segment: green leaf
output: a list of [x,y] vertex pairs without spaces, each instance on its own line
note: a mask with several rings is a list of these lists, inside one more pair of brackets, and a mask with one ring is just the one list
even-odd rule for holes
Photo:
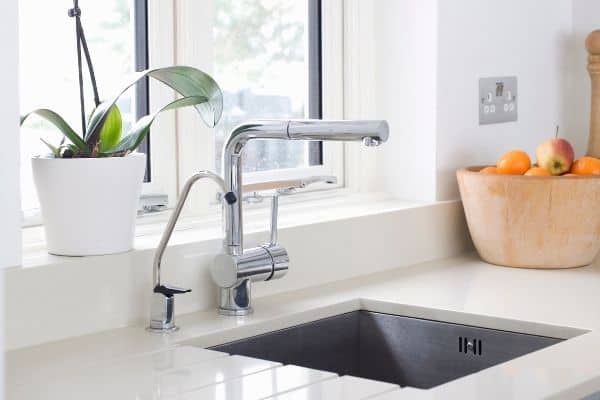
[[169,86],[185,98],[204,97],[204,102],[193,104],[207,126],[214,127],[221,118],[223,106],[222,92],[218,85],[211,76],[193,67],[183,66],[173,66],[164,68],[143,71],[135,74],[134,79],[124,87],[122,91],[109,101],[101,103],[90,119],[84,141],[92,148],[100,141],[100,132],[110,109],[126,90],[145,77],[151,77]]
[[99,156],[114,156],[123,155],[133,151],[140,145],[148,133],[151,125],[155,119],[161,112],[191,106],[195,106],[206,103],[208,99],[203,96],[191,96],[175,100],[154,113],[143,117],[135,123],[131,130],[121,141],[116,147],[107,152],[102,152]]
[[207,98],[206,102],[194,105],[196,109],[207,126],[212,128],[218,123],[222,115],[223,107],[223,96],[220,88],[211,76],[195,68],[186,66],[174,66],[151,71],[148,75],[162,82],[176,91],[184,97],[192,97],[203,96]]
[[121,113],[117,105],[114,105],[110,110],[100,132],[99,152],[107,152],[116,146],[120,141],[122,134],[122,118]]
[[38,109],[28,113],[21,117],[20,123],[21,125],[32,115],[37,115],[43,118],[51,123],[60,130],[62,134],[66,137],[81,151],[86,151],[88,146],[82,139],[69,125],[60,115],[51,110],[47,109]]

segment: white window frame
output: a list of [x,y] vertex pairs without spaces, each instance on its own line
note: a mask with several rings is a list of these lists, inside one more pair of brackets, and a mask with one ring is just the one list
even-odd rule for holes
[[[153,124],[150,146],[151,181],[143,184],[142,195],[161,194],[167,194],[171,207],[178,196],[179,185],[177,178],[177,126],[175,113],[163,113]],[[153,0],[148,0],[147,16],[148,20],[148,68],[157,68],[175,64],[175,23],[174,14],[175,10],[173,1]],[[173,91],[154,80],[149,81],[149,110],[155,110],[174,100],[176,96]]]

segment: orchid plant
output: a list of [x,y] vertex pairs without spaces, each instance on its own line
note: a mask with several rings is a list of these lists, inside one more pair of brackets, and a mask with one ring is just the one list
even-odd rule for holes
[[[52,123],[65,136],[59,145],[54,145],[42,140],[51,150],[54,158],[74,158],[122,157],[136,150],[147,136],[152,123],[161,112],[186,107],[195,107],[207,126],[214,127],[221,118],[223,107],[223,98],[221,89],[211,76],[195,68],[187,66],[174,66],[163,68],[151,69],[136,73],[121,91],[107,101],[100,102],[97,89],[95,75],[81,20],[81,11],[77,0],[73,0],[73,8],[69,10],[68,15],[75,19],[81,114],[81,132],[77,133],[59,114],[49,109],[36,109],[21,117],[21,125],[32,116],[36,115]],[[181,97],[150,114],[145,116],[134,123],[129,132],[124,135],[121,113],[117,105],[118,99],[131,87],[141,80],[152,78],[168,86],[177,92]],[[86,119],[84,96],[82,52],[85,59],[93,89],[95,108],[90,117]]]
[[[148,133],[151,125],[160,112],[194,106],[207,126],[214,127],[222,117],[223,101],[221,89],[211,76],[195,68],[187,66],[173,66],[143,71],[135,75],[134,79],[125,86],[118,94],[108,101],[102,102],[95,108],[85,125],[85,132],[79,134],[57,113],[49,109],[37,109],[28,113],[21,117],[21,125],[31,116],[36,115],[45,119],[54,125],[68,139],[70,143],[55,145],[45,142],[55,158],[86,157],[90,158],[101,157],[122,157],[134,151],[141,144]],[[127,134],[123,135],[121,114],[116,103],[120,96],[129,88],[145,77],[152,77],[173,89],[182,96],[166,105],[155,112],[138,119]]]

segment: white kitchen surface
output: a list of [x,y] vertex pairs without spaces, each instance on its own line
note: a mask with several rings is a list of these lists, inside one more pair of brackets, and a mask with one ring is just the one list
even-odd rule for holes
[[[6,356],[8,399],[41,399],[95,398],[91,394],[112,393],[107,398],[135,399],[133,390],[143,390],[143,398],[226,399],[271,397],[281,393],[303,392],[312,385],[328,387],[339,378],[334,374],[240,357],[232,357],[216,352],[175,350],[163,356],[156,353],[180,345],[207,347],[359,309],[569,339],[559,344],[429,390],[395,389],[380,398],[525,399],[557,398],[566,399],[600,390],[600,313],[600,264],[573,270],[527,270],[496,267],[481,262],[473,255],[432,262],[298,291],[256,299],[254,315],[238,318],[219,316],[212,310],[179,316],[180,331],[170,335],[157,335],[146,332],[143,325],[129,327],[8,352]],[[369,391],[372,383],[366,383],[364,389]]]
[[235,355],[214,360],[197,365],[191,366],[185,369],[171,370],[158,375],[155,381],[160,390],[161,394],[178,393],[183,393],[197,390],[202,388],[259,372],[269,370],[281,366],[281,364],[247,357]]
[[316,383],[329,379],[334,379],[338,376],[333,373],[315,370],[291,365],[271,369],[231,380],[212,386],[188,393],[180,397],[166,397],[167,399],[198,400],[221,400],[225,399],[248,400],[258,400]]
[[118,368],[147,369],[157,372],[173,369],[177,369],[185,367],[209,360],[213,360],[227,355],[223,353],[206,349],[186,347],[187,348],[175,347],[174,348],[159,352],[124,358],[109,364],[113,368]]
[[357,400],[369,398],[374,396],[393,391],[398,390],[399,386],[397,385],[349,376],[344,376],[339,378],[327,380],[273,397],[269,400]]
[[369,397],[369,399],[378,400],[400,400],[404,399],[413,398],[410,396],[418,396],[420,391],[419,389],[409,388],[405,388],[401,389],[398,389],[381,394],[376,395],[372,397]]

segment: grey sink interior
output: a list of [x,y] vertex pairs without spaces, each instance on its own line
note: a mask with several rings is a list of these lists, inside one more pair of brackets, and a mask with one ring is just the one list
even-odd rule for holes
[[426,389],[439,385],[557,343],[559,339],[413,318],[365,311],[356,311],[210,348],[219,351],[301,366],[398,384],[404,386]]

